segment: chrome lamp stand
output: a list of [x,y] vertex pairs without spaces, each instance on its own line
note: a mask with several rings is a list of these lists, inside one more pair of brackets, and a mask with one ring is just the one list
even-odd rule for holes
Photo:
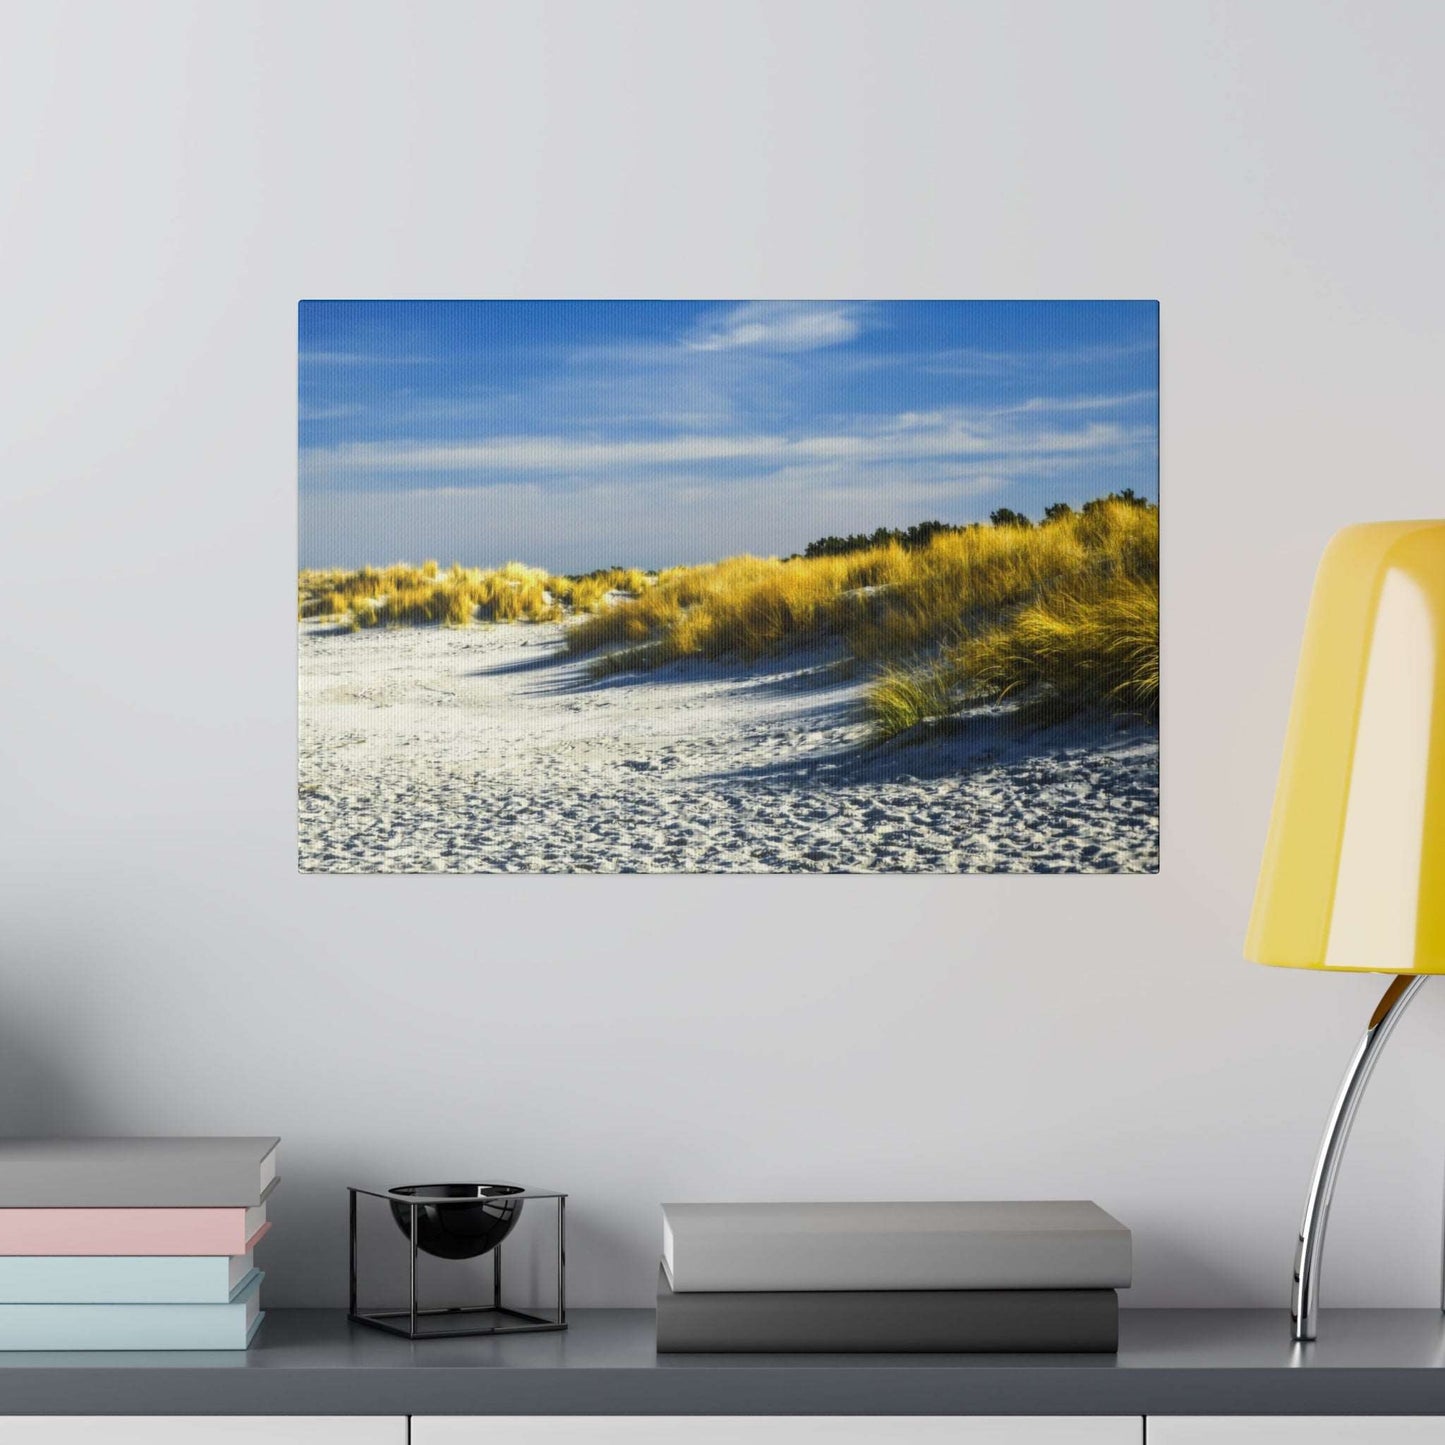
[[1426,979],[1426,975],[1400,975],[1393,979],[1375,1009],[1346,1070],[1325,1129],[1309,1187],[1295,1255],[1291,1307],[1293,1340],[1300,1343],[1313,1341],[1317,1334],[1319,1306],[1319,1280],[1328,1215],[1341,1159],[1361,1099],[1375,1064],[1397,1022]]

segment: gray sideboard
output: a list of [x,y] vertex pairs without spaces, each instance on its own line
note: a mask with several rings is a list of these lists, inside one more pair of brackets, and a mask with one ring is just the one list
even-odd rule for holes
[[1293,1347],[1283,1311],[1123,1310],[1120,1349],[1116,1356],[898,1355],[656,1355],[651,1311],[582,1309],[571,1313],[571,1329],[560,1334],[410,1343],[348,1322],[339,1310],[270,1311],[252,1350],[242,1353],[0,1354],[0,1416],[126,1415],[347,1416],[1173,1416],[1445,1416],[1445,1318],[1430,1310],[1326,1311],[1317,1344]]

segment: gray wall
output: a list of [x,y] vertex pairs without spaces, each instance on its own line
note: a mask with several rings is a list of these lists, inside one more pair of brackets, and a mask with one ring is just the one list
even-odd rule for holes
[[[265,1257],[275,1303],[337,1301],[344,1283],[344,1183],[497,1174],[573,1191],[575,1301],[644,1304],[653,1286],[658,1200],[685,1197],[1093,1196],[1136,1229],[1139,1304],[1281,1304],[1302,1187],[1325,1107],[1380,981],[1258,969],[1239,956],[1312,568],[1340,524],[1445,511],[1436,433],[1443,366],[1441,22],[1435,4],[624,4],[10,6],[0,75],[3,823],[0,827],[0,1127],[13,1132],[278,1131],[286,1172]],[[1157,296],[1164,325],[1165,849],[1158,878],[298,878],[294,864],[294,327],[299,296]],[[1380,1071],[1341,1182],[1327,1302],[1426,1305],[1436,1300],[1445,1073],[1445,993],[1424,995]]]

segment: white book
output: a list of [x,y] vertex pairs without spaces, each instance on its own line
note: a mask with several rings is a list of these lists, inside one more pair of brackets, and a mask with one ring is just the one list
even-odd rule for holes
[[663,1205],[663,1264],[674,1292],[730,1291],[1045,1289],[1117,1289],[1130,1284],[1132,1267],[1130,1230],[1089,1201],[849,1202],[816,1203],[688,1203]]
[[49,1138],[0,1140],[0,1208],[105,1208],[250,1207],[260,1204],[278,1179],[278,1140],[274,1137]]

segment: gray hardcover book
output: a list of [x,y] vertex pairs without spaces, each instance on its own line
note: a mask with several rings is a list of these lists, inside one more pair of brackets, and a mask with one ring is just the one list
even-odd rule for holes
[[659,1270],[656,1346],[659,1352],[768,1353],[811,1352],[839,1353],[1034,1352],[1104,1353],[1118,1350],[1118,1298],[1115,1290],[973,1290],[675,1293],[669,1286],[665,1270]]
[[663,1261],[675,1292],[752,1291],[1114,1289],[1128,1286],[1131,1278],[1131,1236],[1127,1228],[1095,1204],[1085,1201],[1025,1201],[1017,1202],[894,1202],[664,1204]]
[[277,1182],[277,1137],[184,1138],[42,1139],[0,1139],[0,1208],[255,1207]]

